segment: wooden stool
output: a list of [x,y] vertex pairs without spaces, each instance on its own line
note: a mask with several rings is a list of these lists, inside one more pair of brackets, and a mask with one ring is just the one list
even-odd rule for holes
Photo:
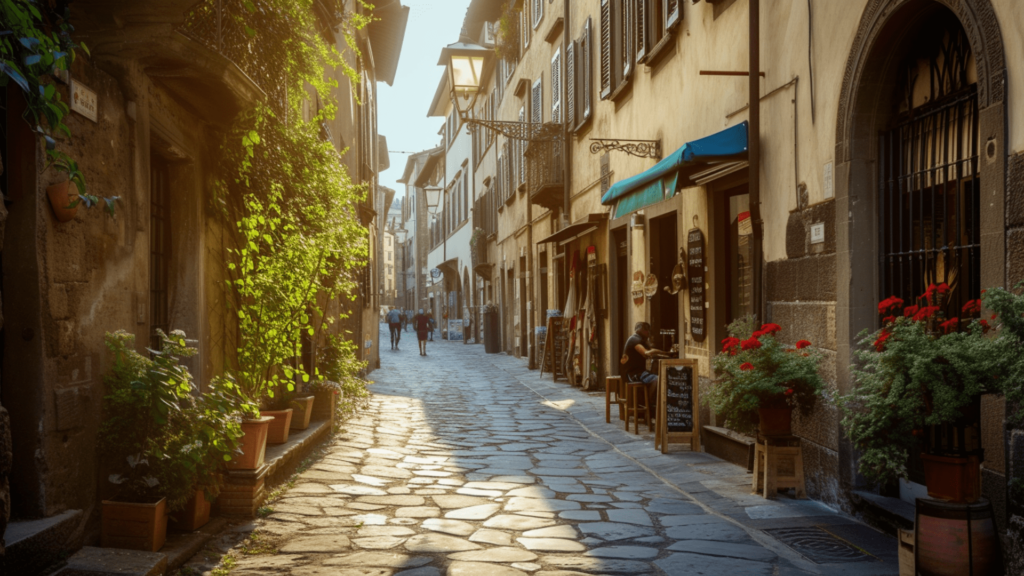
[[624,419],[624,410],[626,401],[624,392],[622,386],[622,380],[621,376],[610,376],[606,378],[606,423],[610,423],[611,406],[614,402],[618,407],[618,413],[620,421]]
[[793,436],[759,436],[756,442],[753,475],[753,493],[762,494],[765,499],[774,499],[778,489],[795,488],[796,497],[802,499],[806,498],[801,445],[800,438]]
[[[650,401],[648,394],[647,385],[639,382],[626,382],[626,399],[625,430],[628,431],[630,414],[634,419],[634,433],[639,435],[639,416],[642,411],[645,423],[649,431],[653,430],[650,411]],[[642,390],[644,402],[643,406],[637,406],[638,396]]]

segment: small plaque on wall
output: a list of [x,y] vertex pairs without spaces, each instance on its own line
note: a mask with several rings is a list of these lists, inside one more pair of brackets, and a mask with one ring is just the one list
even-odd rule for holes
[[98,122],[98,99],[96,93],[76,80],[72,80],[70,85],[71,101],[71,110],[80,114],[94,122]]

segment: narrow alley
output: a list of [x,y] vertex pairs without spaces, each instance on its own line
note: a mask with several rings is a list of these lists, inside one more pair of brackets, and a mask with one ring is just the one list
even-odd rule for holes
[[267,518],[254,522],[255,536],[236,548],[238,559],[231,574],[353,575],[408,576],[632,574],[785,575],[808,574],[898,574],[894,540],[812,501],[786,498],[768,501],[750,494],[750,475],[738,467],[705,454],[675,451],[665,456],[653,450],[650,439],[623,432],[619,420],[604,424],[603,394],[593,396],[538,376],[519,360],[503,355],[485,355],[483,347],[439,340],[428,344],[428,357],[420,357],[406,332],[401,351],[385,350],[367,408],[343,426],[323,458],[299,476],[294,486],[269,506]]

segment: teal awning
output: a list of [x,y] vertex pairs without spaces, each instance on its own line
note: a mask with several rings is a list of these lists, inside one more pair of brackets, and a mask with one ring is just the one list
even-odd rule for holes
[[679,188],[695,185],[690,178],[717,163],[741,160],[746,158],[748,146],[747,131],[747,121],[701,139],[687,143],[646,171],[612,185],[602,198],[601,203],[605,205],[615,204],[613,218],[618,218],[673,196]]

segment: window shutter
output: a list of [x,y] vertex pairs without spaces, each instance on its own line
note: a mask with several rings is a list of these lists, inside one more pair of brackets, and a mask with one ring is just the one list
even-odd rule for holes
[[601,0],[601,12],[600,57],[601,69],[600,73],[601,77],[601,99],[605,99],[610,95],[612,88],[612,25],[611,0]]
[[593,91],[592,72],[592,66],[593,54],[591,36],[591,18],[588,18],[585,22],[578,49],[580,66],[580,80],[579,84],[581,116],[579,124],[581,124],[589,119],[591,115],[591,100]]
[[682,2],[679,0],[664,0],[665,28],[666,31],[674,27],[681,19],[681,6]]
[[506,159],[506,161],[500,174],[501,179],[504,187],[506,187],[506,191],[507,197],[511,197],[514,193],[514,189],[511,184],[511,163],[507,160],[509,157],[509,151],[508,140],[502,146],[504,155]]
[[[516,140],[517,150],[516,155],[518,163],[518,184],[526,184],[526,162],[524,157],[525,147],[525,142],[521,140]],[[525,122],[525,107],[521,107],[518,119],[520,123]]]
[[538,78],[533,85],[531,97],[531,123],[543,123],[542,108],[543,100],[542,79]]
[[533,22],[533,29],[538,27],[543,16],[544,0],[533,0],[532,10]]
[[648,5],[649,1],[659,1],[657,0],[635,0],[636,4],[635,22],[636,50],[636,61],[638,64],[642,62],[647,53],[648,47],[647,23],[650,17]]
[[622,62],[622,77],[619,82],[626,80],[631,77],[636,48],[634,36],[636,15],[635,14],[636,5],[635,0],[623,0],[620,5],[622,9],[621,20],[621,36],[622,48],[621,52]]
[[562,101],[561,70],[561,52],[559,48],[555,54],[551,61],[551,121],[555,123],[561,123],[562,119],[561,112]]
[[496,170],[496,174],[494,187],[499,198],[503,201],[505,200],[504,191],[500,176],[502,173],[502,168],[504,160],[500,150],[498,152]]
[[577,121],[575,104],[576,100],[576,96],[575,92],[577,83],[576,80],[576,41],[570,41],[567,46],[566,51],[566,75],[565,79],[566,85],[566,96],[565,109],[566,121],[571,129],[575,127]]
[[524,52],[529,45],[530,39],[530,28],[527,11],[527,5],[524,3],[522,10],[520,12],[520,21],[521,41],[522,49]]

